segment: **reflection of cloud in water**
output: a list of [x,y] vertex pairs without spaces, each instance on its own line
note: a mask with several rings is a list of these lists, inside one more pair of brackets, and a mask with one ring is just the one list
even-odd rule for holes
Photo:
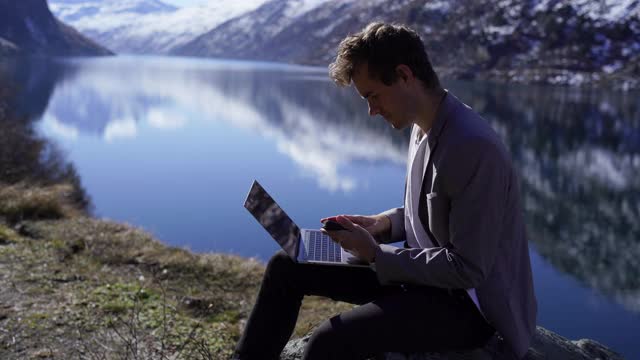
[[[254,79],[248,69],[240,67],[237,71],[244,72],[244,77],[237,79],[218,69],[214,72],[202,72],[206,69],[155,69],[148,67],[115,70],[108,66],[81,67],[74,85],[70,83],[63,88],[64,94],[54,94],[52,109],[59,119],[69,119],[83,130],[83,126],[93,119],[86,119],[86,111],[79,113],[75,109],[87,109],[89,103],[109,113],[109,117],[103,119],[104,124],[97,126],[106,142],[121,138],[131,138],[137,136],[137,127],[134,119],[144,120],[152,126],[167,130],[179,128],[194,120],[187,113],[209,120],[227,122],[238,128],[248,129],[274,141],[278,150],[300,166],[302,173],[317,179],[319,186],[331,191],[350,191],[358,186],[358,179],[340,173],[340,169],[356,161],[389,161],[400,164],[404,164],[406,151],[403,146],[392,142],[389,136],[373,129],[355,125],[346,119],[342,123],[328,117],[328,113],[310,108],[303,97],[293,98],[285,84],[270,85],[267,79]],[[56,106],[56,101],[64,95],[69,106]],[[292,78],[291,74],[286,73],[273,75],[274,79]],[[311,88],[307,96],[319,96]],[[294,76],[315,76],[303,73]]]
[[184,114],[172,108],[168,108],[156,107],[148,110],[146,118],[149,124],[153,127],[158,129],[169,130],[178,129],[183,127],[187,124],[188,120],[184,115]]
[[[520,171],[530,237],[537,251],[557,269],[572,276],[586,286],[600,291],[631,310],[640,312],[640,222],[640,122],[637,95],[572,89],[528,86],[499,86],[479,82],[451,84],[454,93],[484,116],[504,139]],[[362,186],[364,180],[346,171],[359,161],[404,164],[406,153],[406,137],[390,129],[380,119],[367,119],[365,106],[350,89],[340,92],[328,81],[307,81],[323,79],[327,71],[285,70],[253,63],[223,64],[208,61],[139,59],[130,65],[120,59],[101,59],[89,62],[78,62],[78,67],[64,73],[74,74],[59,82],[49,112],[55,114],[60,136],[76,133],[104,135],[114,119],[131,119],[130,131],[135,129],[134,119],[152,127],[176,129],[197,118],[226,122],[270,139],[279,151],[292,159],[306,176],[311,176],[325,189],[348,191]]]
[[117,139],[131,138],[135,138],[137,135],[137,125],[134,119],[131,118],[127,119],[117,119],[107,124],[107,125],[104,131],[103,137],[107,142],[111,142]]
[[51,114],[46,114],[42,121],[42,125],[49,131],[59,137],[69,140],[76,140],[79,134],[79,130],[74,126],[63,123],[59,121],[55,115]]

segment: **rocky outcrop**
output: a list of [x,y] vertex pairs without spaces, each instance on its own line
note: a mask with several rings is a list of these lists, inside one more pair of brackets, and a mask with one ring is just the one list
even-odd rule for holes
[[[585,339],[574,341],[569,340],[542,327],[538,327],[530,348],[523,360],[622,360],[621,356],[603,345],[593,340]],[[439,353],[412,354],[388,353],[380,356],[379,359],[390,360],[497,360],[510,358],[505,354],[502,339],[496,336],[484,348],[471,351]],[[309,335],[302,338],[290,341],[281,355],[281,360],[296,360],[301,359],[304,347],[309,339]]]
[[61,22],[53,16],[48,7],[46,0],[23,0],[19,1],[9,0],[0,0],[0,54],[8,55],[12,54],[33,55],[73,56],[84,55],[108,55],[113,53],[88,39],[71,27]]

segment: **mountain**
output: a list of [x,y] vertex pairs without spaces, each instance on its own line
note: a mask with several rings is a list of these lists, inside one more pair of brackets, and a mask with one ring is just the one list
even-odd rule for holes
[[9,0],[0,0],[0,54],[29,54],[65,56],[74,55],[103,55],[112,54],[107,50],[83,36],[74,29],[55,18],[49,10],[46,0],[23,0],[19,1]]
[[50,0],[52,11],[64,21],[68,22],[91,38],[120,53],[153,54],[162,54],[175,47],[183,45],[229,19],[256,8],[267,0],[220,1],[210,1],[203,5],[178,8],[154,0]]
[[637,73],[637,66],[629,70],[629,63],[640,54],[640,0],[569,1],[547,0],[478,0],[470,1],[458,0],[440,1],[418,0],[271,0],[258,8],[228,21],[184,45],[172,49],[171,54],[266,60],[327,66],[333,58],[337,44],[346,35],[357,31],[373,20],[404,23],[416,29],[425,41],[432,60],[442,74],[463,78],[487,78],[523,82],[540,82],[581,85],[615,80],[619,87],[640,87],[637,77],[625,75]]
[[[330,31],[322,31],[316,34],[311,30],[319,27],[323,29],[339,27],[344,22],[345,18],[339,17],[339,9],[353,6],[353,1],[332,2],[325,0],[271,0],[255,10],[230,20],[184,45],[171,50],[173,54],[195,56],[224,57],[295,62],[309,62],[304,59],[313,52],[312,41],[321,39],[326,42],[325,36],[329,35]],[[321,16],[308,16],[309,12],[315,14],[318,10]]]
[[93,16],[97,14],[115,14],[119,13],[123,14],[130,13],[141,15],[158,12],[172,12],[178,8],[156,0],[140,0],[136,1],[118,0],[111,0],[107,1],[99,0],[56,0],[50,2],[50,6],[53,12],[58,16],[68,22],[77,20],[84,17]]

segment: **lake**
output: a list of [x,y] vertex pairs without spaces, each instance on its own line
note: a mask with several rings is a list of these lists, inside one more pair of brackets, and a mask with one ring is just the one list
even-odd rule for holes
[[[300,227],[317,228],[321,217],[337,214],[371,214],[402,205],[408,134],[391,129],[381,117],[368,117],[366,103],[351,88],[339,89],[328,78],[326,69],[270,63],[174,58],[124,56],[106,58],[45,61],[34,59],[0,64],[3,81],[11,82],[17,94],[12,105],[22,114],[25,124],[47,143],[47,160],[75,171],[91,202],[93,215],[142,227],[166,243],[200,252],[222,252],[267,260],[278,246],[242,206],[251,182],[257,178]],[[571,339],[592,338],[632,359],[640,355],[640,177],[640,93],[585,89],[444,80],[446,87],[485,118],[503,138],[520,173],[539,311],[538,324]]]

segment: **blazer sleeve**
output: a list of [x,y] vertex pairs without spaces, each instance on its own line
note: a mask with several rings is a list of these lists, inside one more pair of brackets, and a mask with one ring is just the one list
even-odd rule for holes
[[444,247],[402,249],[388,245],[381,245],[376,251],[376,269],[378,278],[382,284],[399,283],[413,283],[448,288],[475,288],[488,276],[494,262],[503,225],[503,219],[506,209],[511,166],[505,150],[491,139],[481,138],[477,139],[465,139],[464,146],[457,146],[457,151],[444,160],[438,172],[445,194],[441,194],[450,201],[449,220],[449,240]]
[[381,213],[381,215],[386,215],[389,219],[391,223],[391,228],[390,237],[386,238],[380,239],[379,243],[388,243],[402,241],[406,239],[406,235],[404,225],[404,207],[390,209]]

